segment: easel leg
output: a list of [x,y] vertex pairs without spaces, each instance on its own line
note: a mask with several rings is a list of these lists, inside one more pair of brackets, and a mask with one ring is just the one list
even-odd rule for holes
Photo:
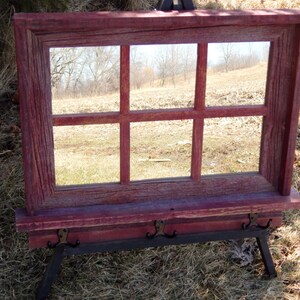
[[265,267],[266,273],[266,274],[271,280],[271,278],[275,278],[277,276],[274,264],[272,258],[267,241],[267,235],[262,235],[256,238],[257,242],[262,258]]
[[52,285],[55,280],[57,275],[60,270],[61,264],[64,257],[63,253],[64,251],[65,246],[64,244],[60,244],[55,248],[55,252],[47,266],[41,282],[38,289],[37,294],[37,300],[45,300],[49,293]]

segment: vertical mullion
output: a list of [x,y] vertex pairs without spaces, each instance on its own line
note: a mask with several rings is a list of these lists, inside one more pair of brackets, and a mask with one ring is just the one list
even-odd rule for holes
[[[120,51],[121,51],[120,56],[120,115],[128,114],[129,110],[130,85],[130,46],[121,46]],[[121,184],[129,184],[130,180],[130,123],[127,121],[122,121],[120,124],[120,180]]]
[[[194,107],[196,111],[204,111],[205,107],[206,80],[207,70],[207,43],[198,43],[197,58],[197,68],[196,72],[195,93],[195,100]],[[192,150],[191,175],[192,179],[196,181],[200,179],[201,166],[202,162],[203,133],[204,129],[204,119],[202,118],[200,119],[194,119],[193,124]]]

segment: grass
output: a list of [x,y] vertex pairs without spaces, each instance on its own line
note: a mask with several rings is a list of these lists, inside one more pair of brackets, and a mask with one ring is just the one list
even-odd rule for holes
[[[270,238],[270,247],[279,277],[269,281],[263,280],[259,277],[263,274],[263,265],[255,243],[250,239],[242,243],[227,241],[181,246],[172,246],[150,249],[69,257],[65,259],[58,279],[53,286],[49,299],[209,299],[254,299],[299,299],[300,287],[300,211],[284,212],[284,226],[272,232]],[[15,208],[24,206],[24,190],[20,134],[16,128],[18,124],[18,107],[8,103],[5,107],[1,104],[1,143],[0,160],[1,164],[0,207],[0,291],[1,299],[32,299],[47,262],[52,252],[46,249],[28,250],[26,234],[16,233],[14,226],[14,212]],[[85,147],[87,142],[93,152],[113,130],[105,125],[101,131],[88,128],[77,128],[77,132],[71,127],[62,132],[58,141],[62,148],[73,155],[80,153],[79,143]],[[165,134],[177,125],[173,124],[158,133],[163,139],[154,139],[157,128],[146,129],[134,128],[133,133],[143,132],[153,135],[153,147],[154,151],[165,138]],[[244,132],[244,121],[238,120],[235,126],[229,123],[219,125],[227,127],[226,132],[233,130]],[[165,151],[163,157],[175,157],[181,153],[185,156],[190,143],[182,144],[185,150],[172,155],[168,153],[169,141],[164,144]],[[295,160],[294,185],[299,188],[300,161]],[[182,135],[185,127],[177,124],[179,141],[188,140],[189,137]],[[258,130],[258,121],[251,118],[247,120],[252,128]],[[107,154],[118,139],[114,138],[107,147]],[[146,141],[142,139],[134,147],[141,148]],[[147,151],[142,157],[152,156],[156,153]],[[68,138],[71,129],[75,132],[72,139]],[[73,156],[76,162],[81,161],[82,157]],[[218,124],[211,123],[211,130]],[[298,140],[298,148],[300,151],[300,140]],[[93,157],[94,153],[90,153],[88,157]],[[82,136],[86,137],[82,144]],[[229,148],[223,145],[223,150]],[[216,148],[217,154],[221,148]],[[149,124],[144,123],[145,128]]]

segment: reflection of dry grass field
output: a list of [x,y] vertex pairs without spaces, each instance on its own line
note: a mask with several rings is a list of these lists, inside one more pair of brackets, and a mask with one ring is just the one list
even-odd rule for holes
[[56,175],[56,184],[71,184],[90,183],[119,181],[119,126],[115,124],[107,125],[75,126],[60,127],[56,127],[54,131],[55,142],[55,162],[57,170]]
[[[119,181],[119,129],[117,124],[109,125],[71,126],[54,128],[55,143],[56,180],[58,185]],[[131,180],[168,177],[190,176],[191,154],[192,121],[167,121],[136,123],[131,123]],[[202,174],[211,174],[250,171],[257,171],[260,143],[261,117],[241,117],[240,118],[206,119],[204,133],[203,158],[203,165]],[[207,94],[206,102],[208,106],[254,104],[263,104],[264,90],[266,74],[266,64],[261,64],[247,69],[237,70],[226,73],[208,73]],[[131,110],[148,109],[189,107],[193,106],[194,88],[194,79],[186,82],[182,81],[175,86],[171,85],[148,87],[131,92]],[[61,99],[53,101],[53,113],[85,113],[99,111],[115,111],[119,109],[118,94],[113,94],[99,97],[71,99]]]

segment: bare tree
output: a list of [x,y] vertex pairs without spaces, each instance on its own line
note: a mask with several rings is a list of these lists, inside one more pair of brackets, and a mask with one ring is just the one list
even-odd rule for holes
[[158,71],[158,76],[161,81],[160,84],[162,86],[166,85],[165,84],[166,79],[168,75],[168,52],[163,49],[159,49],[161,50],[156,53],[156,63]]
[[184,79],[184,81],[187,81],[188,78],[190,73],[196,71],[196,67],[197,53],[196,48],[191,45],[185,45],[182,50],[180,59],[182,60],[182,64]]
[[234,50],[233,44],[231,43],[223,43],[219,45],[222,53],[223,63],[224,61],[225,72],[227,72],[230,70],[230,66],[233,62]]
[[94,47],[90,49],[87,54],[88,60],[87,64],[89,72],[89,76],[91,80],[91,94],[97,94],[101,93],[104,94],[118,89],[119,85],[119,75],[120,69],[119,54],[118,47],[109,46],[105,47]]
[[67,53],[69,48],[52,48],[50,51],[50,55],[51,75],[51,86],[55,88],[56,87],[58,86],[62,79],[64,75],[67,64],[71,63],[67,58]]
[[149,78],[147,72],[145,72],[147,68],[147,61],[148,57],[144,54],[145,55],[142,54],[140,46],[133,46],[131,47],[130,56],[130,82],[132,87],[136,89],[140,89],[144,83],[151,81],[151,78]]
[[178,45],[172,45],[168,47],[168,56],[169,58],[168,63],[169,69],[168,67],[169,75],[171,78],[173,86],[176,86],[176,74],[177,76],[180,72],[180,66],[181,62],[180,57],[180,50]]
[[165,82],[168,77],[170,78],[174,86],[176,85],[176,77],[181,71],[180,72],[180,67],[182,63],[180,57],[180,47],[177,45],[169,45],[161,48],[160,47],[160,51],[157,52],[157,61],[158,75],[161,80],[161,86],[164,86]]

